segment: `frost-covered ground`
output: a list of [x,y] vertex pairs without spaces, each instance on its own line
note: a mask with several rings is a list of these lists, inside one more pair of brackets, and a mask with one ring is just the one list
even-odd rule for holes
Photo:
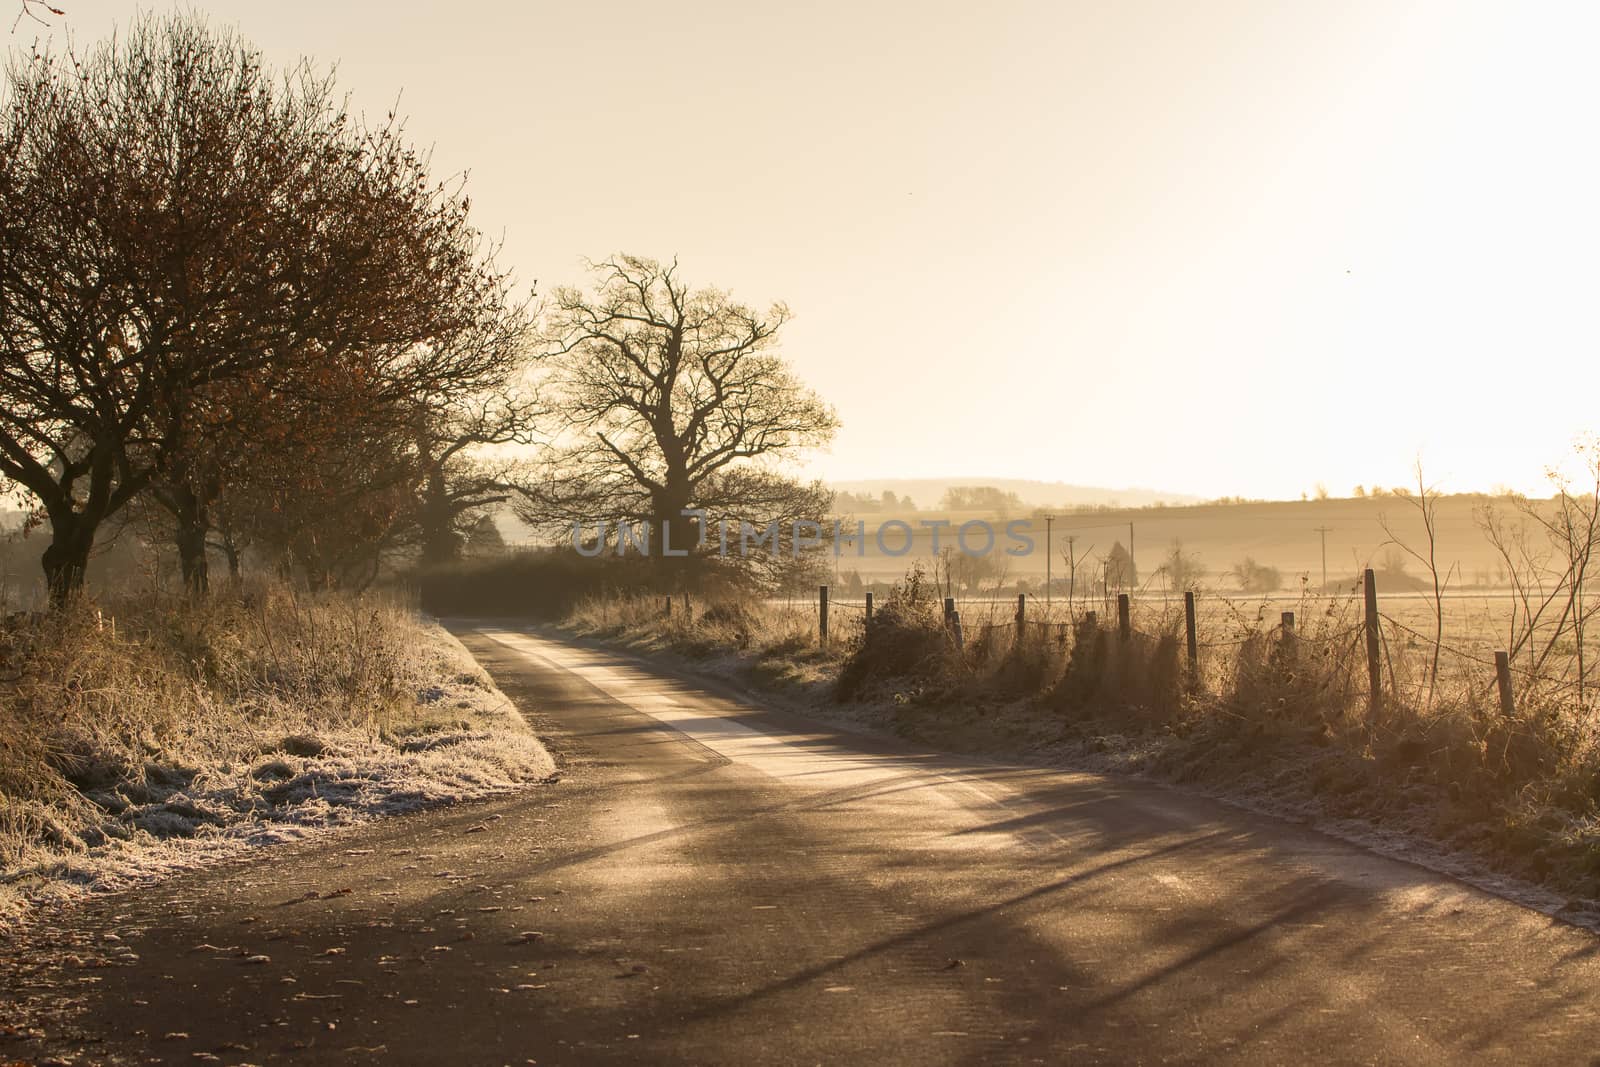
[[[30,907],[132,886],[245,852],[385,815],[493,796],[549,777],[554,762],[518,712],[454,637],[434,623],[417,626],[421,650],[438,679],[416,691],[414,708],[399,710],[381,730],[348,726],[284,735],[263,725],[251,759],[194,768],[152,768],[141,782],[120,782],[86,794],[105,815],[101,834],[78,827],[59,835],[74,846],[36,851],[0,874],[0,923],[21,917]],[[101,841],[84,849],[83,839]]]

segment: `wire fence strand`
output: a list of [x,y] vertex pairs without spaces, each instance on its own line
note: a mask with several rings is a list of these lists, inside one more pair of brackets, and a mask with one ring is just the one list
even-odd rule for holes
[[[1065,643],[1093,616],[1097,630],[1112,633],[1119,631],[1118,605],[1112,600],[1086,601],[1092,608],[1073,605],[1066,620],[1053,617],[1056,609],[1042,608],[1035,599],[1024,600],[1020,623],[1014,601],[998,599],[980,602],[958,600],[954,615],[970,643],[1008,636],[1015,643],[1026,637],[1042,636]],[[1395,667],[1397,653],[1408,652],[1413,644],[1448,659],[1456,672],[1472,671],[1480,680],[1473,685],[1493,687],[1498,666],[1493,656],[1429,633],[1382,610],[1378,612],[1381,645],[1391,688],[1402,685]],[[1359,595],[1352,597],[1302,598],[1300,614],[1321,624],[1294,629],[1293,640],[1299,650],[1313,650],[1330,659],[1343,660],[1359,657],[1367,623],[1362,618],[1329,627],[1328,623],[1359,609]],[[1250,603],[1224,597],[1207,601],[1213,620],[1219,611],[1233,632],[1225,636],[1202,633],[1213,625],[1197,625],[1193,641],[1195,652],[1213,656],[1237,653],[1252,644],[1267,646],[1285,641],[1288,633],[1283,623],[1266,624],[1267,602],[1262,600],[1251,612]],[[1585,704],[1597,694],[1596,686],[1585,679],[1511,662],[1506,667],[1522,689],[1547,695],[1576,693]],[[1183,603],[1162,599],[1157,630],[1148,629],[1154,606],[1147,600],[1133,600],[1129,632],[1146,637],[1172,633],[1187,644]],[[829,597],[828,610],[853,641],[865,639],[875,616],[886,604],[877,600],[871,614],[865,601]],[[821,600],[811,600],[811,613],[819,613]],[[1406,681],[1408,688],[1426,688],[1427,683]],[[1045,618],[1029,617],[1030,611],[1045,614]],[[803,602],[792,607],[804,612]]]

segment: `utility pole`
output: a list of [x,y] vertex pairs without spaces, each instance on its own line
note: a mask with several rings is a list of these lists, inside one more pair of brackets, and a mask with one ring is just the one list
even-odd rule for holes
[[1051,595],[1052,557],[1053,553],[1052,542],[1052,532],[1053,516],[1044,516],[1047,530],[1046,565],[1046,619],[1050,619]]
[[1332,529],[1325,526],[1320,526],[1315,529],[1321,536],[1322,581],[1322,591],[1326,594],[1327,586],[1326,537],[1328,532],[1332,532]]
[[1128,524],[1129,532],[1129,546],[1128,550],[1129,564],[1128,586],[1130,593],[1134,590],[1135,580],[1137,569],[1134,554],[1134,524],[1131,520]]

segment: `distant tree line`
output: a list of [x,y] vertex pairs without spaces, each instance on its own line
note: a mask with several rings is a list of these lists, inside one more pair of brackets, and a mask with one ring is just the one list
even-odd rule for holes
[[992,486],[953,486],[945,491],[940,503],[941,511],[979,511],[1002,515],[1023,509],[1023,502],[1019,494],[1013,491],[1004,491]]
[[883,490],[881,494],[857,493],[841,490],[834,493],[834,508],[837,513],[846,515],[881,514],[895,515],[915,512],[917,508],[913,498],[908,495],[900,496],[889,490]]

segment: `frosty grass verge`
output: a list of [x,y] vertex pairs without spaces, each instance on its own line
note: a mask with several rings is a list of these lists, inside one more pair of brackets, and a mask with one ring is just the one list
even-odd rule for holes
[[126,888],[237,855],[255,847],[299,840],[331,828],[382,816],[498,795],[550,776],[555,764],[517,710],[452,634],[429,621],[418,625],[439,680],[417,692],[413,720],[385,740],[351,727],[323,730],[314,738],[297,738],[252,762],[205,768],[188,783],[176,783],[124,815],[134,833],[84,851],[46,855],[0,874],[0,927],[23,916],[29,907],[64,902],[84,895]]

